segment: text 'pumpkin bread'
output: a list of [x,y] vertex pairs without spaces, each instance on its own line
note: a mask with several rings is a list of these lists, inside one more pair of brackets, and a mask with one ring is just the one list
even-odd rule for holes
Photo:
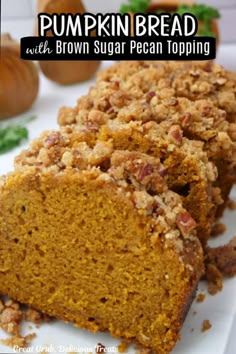
[[99,330],[108,330],[113,336],[131,339],[159,353],[169,353],[179,337],[179,331],[194,295],[196,287],[203,270],[203,259],[201,246],[194,230],[196,223],[182,206],[180,197],[168,189],[162,176],[163,166],[158,159],[138,152],[114,151],[110,142],[98,142],[92,149],[84,142],[75,144],[70,149],[67,137],[57,132],[47,132],[35,141],[33,150],[28,150],[17,160],[14,172],[2,178],[0,192],[0,292],[57,318],[73,322],[78,326],[95,332]]

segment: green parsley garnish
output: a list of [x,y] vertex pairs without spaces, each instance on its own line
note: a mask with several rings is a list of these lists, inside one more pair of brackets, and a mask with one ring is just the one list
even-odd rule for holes
[[10,150],[19,145],[21,141],[28,138],[28,130],[24,127],[17,125],[16,126],[12,125],[14,126],[9,126],[4,128],[0,128],[0,154],[2,154]]
[[[197,33],[204,36],[208,36],[215,37],[212,28],[212,20],[220,18],[220,14],[218,10],[212,7],[202,4],[196,4],[192,5],[180,4],[175,12],[181,15],[185,13],[190,13],[194,15],[197,19],[202,22],[200,27],[200,31]],[[150,0],[129,0],[130,3],[121,5],[120,12],[122,14],[129,12],[136,13],[145,13],[149,6]],[[165,12],[159,10],[158,13]]]
[[1,121],[0,124],[0,154],[7,152],[20,145],[21,141],[27,139],[29,134],[27,129],[24,125],[36,119],[36,115],[32,115],[32,116],[20,118],[13,118],[11,119],[11,123],[12,124],[8,125],[8,120],[6,121]]
[[120,12],[122,14],[129,12],[136,13],[142,13],[146,12],[147,9],[150,2],[150,0],[129,0],[129,2],[130,3],[121,5]]
[[202,22],[202,23],[200,27],[200,33],[197,33],[204,36],[208,36],[215,37],[215,35],[212,30],[212,20],[220,18],[220,14],[218,10],[212,7],[202,4],[188,5],[182,4],[178,6],[177,11],[178,14],[182,15],[185,13],[190,13],[194,15],[197,19],[198,20]]

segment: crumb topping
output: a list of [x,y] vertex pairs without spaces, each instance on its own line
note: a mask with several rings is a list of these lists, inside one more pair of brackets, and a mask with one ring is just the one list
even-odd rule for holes
[[212,228],[211,235],[212,237],[216,237],[222,234],[226,231],[226,225],[223,223],[217,223],[213,225]]
[[223,275],[229,276],[233,276],[236,275],[236,237],[234,237],[228,244],[214,248],[207,247],[206,252],[206,263],[210,266],[215,268]]
[[90,89],[89,93],[78,100],[77,108],[62,108],[59,114],[59,124],[62,126],[70,124],[75,124],[88,130],[92,119],[93,125],[99,126],[110,120],[117,119],[126,123],[137,120],[144,122],[154,121],[158,124],[166,120],[174,126],[179,125],[182,130],[180,134],[173,128],[174,132],[170,133],[170,138],[180,142],[182,133],[186,138],[203,141],[205,150],[213,157],[216,152],[220,153],[224,152],[224,158],[235,161],[236,157],[236,125],[231,116],[232,111],[236,116],[236,86],[235,81],[230,79],[230,75],[221,67],[213,64],[209,67],[205,66],[197,67],[193,62],[189,66],[182,63],[160,63],[148,61],[135,63],[123,62],[116,64],[99,75],[95,86]]
[[197,302],[200,303],[205,301],[206,295],[202,293],[199,293],[196,299]]
[[24,320],[39,324],[51,321],[50,317],[36,310],[29,307],[25,307],[18,302],[11,299],[4,300],[4,298],[0,298],[0,327],[8,334],[12,336],[10,338],[2,339],[0,341],[3,345],[11,346],[12,347],[17,346],[20,348],[25,348],[29,346],[32,340],[36,337],[36,333],[32,333],[22,336],[21,331],[21,327],[23,319]]
[[202,328],[201,331],[204,332],[205,332],[212,328],[212,325],[210,321],[208,320],[204,320],[202,324]]

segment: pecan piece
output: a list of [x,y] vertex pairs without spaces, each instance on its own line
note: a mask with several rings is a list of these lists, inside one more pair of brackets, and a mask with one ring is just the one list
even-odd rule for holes
[[99,130],[99,124],[96,122],[89,119],[87,119],[85,124],[87,129],[92,132],[97,133]]
[[59,143],[60,137],[60,133],[56,132],[58,133],[53,133],[48,136],[47,137],[44,142],[45,147],[48,148],[49,148]]
[[111,80],[110,86],[112,89],[117,90],[120,88],[120,81],[116,80],[112,81]]
[[141,182],[142,182],[144,178],[152,174],[153,172],[153,166],[147,163],[148,164],[144,164],[140,165],[139,170],[138,168],[138,172],[137,179]]
[[152,99],[156,94],[154,91],[151,91],[147,93],[146,98],[146,102],[149,103],[150,103],[150,102]]
[[196,226],[197,225],[195,221],[188,212],[185,212],[178,214],[176,218],[176,222],[178,227],[183,235],[189,235],[191,232]]
[[191,116],[192,116],[190,112],[186,112],[181,118],[181,125],[183,128],[188,127],[190,126],[191,120]]
[[179,126],[172,126],[169,131],[168,135],[174,143],[179,144],[181,144],[183,138],[182,133],[182,131],[181,131]]

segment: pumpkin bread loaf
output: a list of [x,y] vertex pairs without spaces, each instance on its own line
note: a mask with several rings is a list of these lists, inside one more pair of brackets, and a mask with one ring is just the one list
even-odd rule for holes
[[[109,120],[104,124],[99,127],[99,123],[95,118],[95,112],[91,111],[93,115],[93,125],[87,124],[86,120],[78,124],[62,127],[61,130],[65,136],[68,136],[71,146],[80,141],[86,141],[91,147],[99,141],[111,141],[113,145],[114,149],[127,150],[131,151],[135,150],[161,159],[164,167],[162,173],[166,180],[169,188],[173,191],[177,192],[182,198],[183,206],[190,212],[197,224],[197,230],[198,236],[204,246],[209,237],[217,208],[222,201],[220,194],[219,188],[212,187],[217,177],[217,170],[213,163],[208,161],[207,154],[202,150],[203,143],[198,141],[191,141],[183,137],[183,133],[180,127],[169,122],[165,121],[158,124],[155,122],[142,123],[141,121],[132,121],[128,123],[124,123],[117,119]],[[30,155],[27,151],[27,157],[30,161]],[[20,154],[21,160],[25,153]],[[66,115],[66,108],[64,112]]]
[[84,142],[78,142],[71,148],[69,138],[58,132],[51,131],[42,135],[22,157],[17,159],[14,172],[1,179],[0,196],[0,230],[1,236],[0,259],[0,292],[60,319],[73,322],[78,326],[92,331],[107,330],[114,336],[133,340],[155,351],[159,354],[169,353],[179,337],[179,331],[194,295],[196,287],[203,270],[203,258],[201,246],[195,232],[196,223],[182,205],[180,197],[175,193],[169,190],[162,176],[163,167],[159,159],[137,152],[113,150],[111,142],[98,142],[92,149]]
[[221,189],[221,193],[225,203],[217,209],[220,216],[227,202],[229,193],[235,180],[236,146],[236,81],[230,78],[230,74],[218,65],[210,63],[205,64],[177,63],[173,62],[169,63],[149,62],[123,62],[110,67],[99,75],[95,87],[91,88],[87,95],[79,99],[76,108],[67,109],[66,115],[62,110],[59,115],[59,125],[81,124],[81,117],[87,120],[87,124],[93,126],[93,115],[101,115],[100,120],[117,119],[127,122],[134,120],[162,122],[166,120],[174,125],[178,124],[182,128],[184,137],[202,141],[209,158],[218,167],[218,177],[215,185]]

